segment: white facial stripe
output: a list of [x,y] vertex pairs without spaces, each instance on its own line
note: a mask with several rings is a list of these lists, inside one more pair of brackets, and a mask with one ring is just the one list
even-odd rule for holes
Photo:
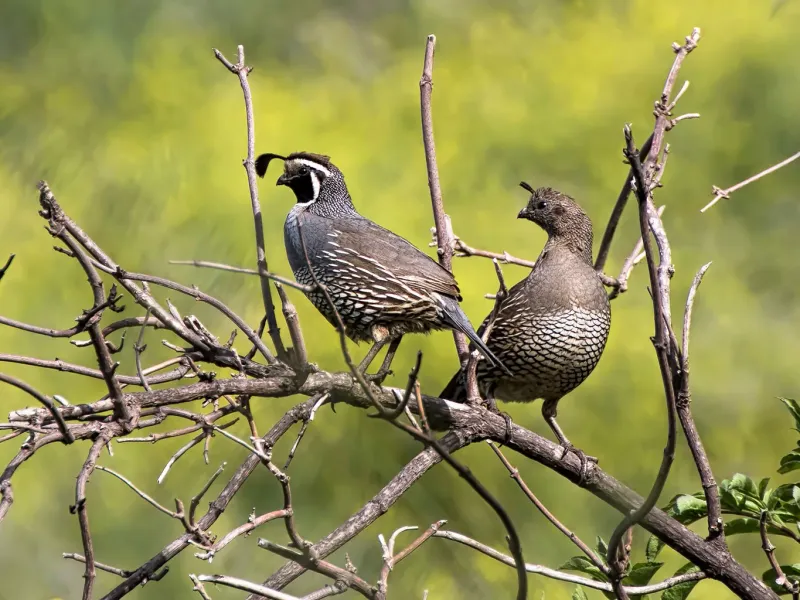
[[331,172],[320,164],[310,160],[299,158],[293,160],[299,163],[307,166],[322,173],[327,177],[331,177]]
[[320,187],[321,187],[318,175],[314,171],[310,171],[310,177],[312,182],[313,190],[313,197],[311,201],[312,202],[316,201],[319,195],[320,191]]

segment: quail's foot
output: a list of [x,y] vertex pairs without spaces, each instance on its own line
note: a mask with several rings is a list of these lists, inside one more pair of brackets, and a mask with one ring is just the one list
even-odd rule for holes
[[496,400],[492,397],[487,397],[485,400],[485,407],[491,412],[503,418],[505,422],[505,433],[501,445],[507,445],[511,441],[512,433],[512,420],[509,414],[500,410],[497,406]]
[[364,375],[365,379],[370,382],[380,386],[384,382],[385,378],[395,373],[391,369],[385,368],[380,368],[376,373]]
[[588,472],[588,463],[598,464],[598,460],[596,457],[590,456],[583,451],[575,447],[567,440],[563,440],[559,444],[563,450],[561,457],[561,460],[565,460],[569,453],[572,452],[579,460],[581,464],[578,482],[579,486],[585,483]]

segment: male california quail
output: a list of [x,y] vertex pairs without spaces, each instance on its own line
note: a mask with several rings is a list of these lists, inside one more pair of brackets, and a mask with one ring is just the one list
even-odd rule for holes
[[[440,329],[451,329],[463,332],[495,366],[502,370],[502,366],[477,335],[458,303],[461,299],[458,286],[452,274],[406,240],[359,214],[353,204],[342,173],[327,156],[298,151],[286,157],[265,153],[256,159],[256,172],[263,178],[271,158],[284,159],[284,171],[275,185],[286,185],[295,193],[297,201],[287,216],[284,227],[284,238],[289,262],[297,281],[306,285],[314,284],[309,265],[320,284],[325,286],[344,324],[347,336],[355,342],[372,340],[376,342],[360,366],[364,370],[384,344],[391,342],[389,352],[393,354],[402,335]],[[306,293],[312,303],[335,326],[335,315],[323,293],[318,289]],[[379,373],[389,366],[386,360]]]
[[[523,182],[520,186],[532,193],[527,205],[517,217],[534,221],[548,233],[548,240],[529,275],[510,289],[497,317],[486,345],[512,371],[510,376],[483,361],[478,363],[477,374],[480,391],[487,398],[521,402],[543,399],[542,414],[566,451],[573,448],[555,420],[558,401],[583,382],[596,366],[604,349],[610,329],[610,305],[603,284],[592,266],[592,225],[590,219],[573,199],[550,188],[535,189]],[[440,397],[464,401],[466,394],[463,373],[457,373]],[[584,465],[586,456],[576,450]]]

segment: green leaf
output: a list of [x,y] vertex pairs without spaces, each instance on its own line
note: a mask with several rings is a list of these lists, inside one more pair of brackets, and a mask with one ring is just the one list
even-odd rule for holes
[[601,536],[596,536],[596,551],[604,561],[604,563],[608,553],[608,547],[606,543]]
[[754,518],[745,517],[743,518],[734,519],[724,523],[724,534],[727,536],[745,533],[752,533],[759,532],[760,528],[760,524],[759,520]]
[[585,574],[598,581],[607,581],[606,577],[589,559],[584,556],[576,556],[571,558],[557,569],[565,571],[577,571]]
[[707,512],[706,503],[704,499],[689,495],[682,495],[675,498],[674,509],[676,519],[685,524],[692,522],[706,516]]
[[589,600],[585,592],[581,586],[577,586],[573,592],[570,600]]
[[[788,594],[788,592],[784,586],[780,585],[776,582],[777,576],[774,569],[769,569],[762,574],[762,580],[774,591],[780,595]],[[794,581],[800,579],[800,563],[796,563],[789,565],[781,565],[781,569],[790,581]]]
[[[660,600],[685,600],[689,595],[699,581],[691,581],[676,585],[663,592]],[[698,567],[691,563],[687,563],[675,572],[675,576],[698,571]]]
[[647,542],[645,551],[646,555],[646,560],[649,562],[655,562],[659,554],[665,545],[660,539],[655,536],[651,535]]
[[778,473],[783,474],[800,469],[800,451],[795,450],[781,458]]
[[637,563],[632,566],[630,572],[623,581],[624,585],[637,586],[647,585],[658,570],[662,567],[664,563],[658,562],[649,562],[645,563]]
[[761,497],[758,488],[754,482],[749,476],[737,472],[730,481],[730,489],[741,492],[746,497],[760,501]]
[[767,487],[771,478],[766,477],[761,480],[758,485],[758,495],[766,505],[768,498],[767,494],[768,490]]
[[793,399],[779,397],[778,399],[784,404],[792,415],[795,420],[795,429],[800,430],[800,405]]

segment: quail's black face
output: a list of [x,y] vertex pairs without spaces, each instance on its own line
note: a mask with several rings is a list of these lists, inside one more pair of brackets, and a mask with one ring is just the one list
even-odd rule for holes
[[256,170],[259,176],[263,177],[270,161],[274,158],[284,159],[284,173],[276,180],[276,185],[284,185],[290,188],[294,192],[298,203],[310,203],[317,200],[327,180],[339,171],[330,162],[329,157],[305,152],[298,152],[285,157],[272,154],[262,154],[256,161]]
[[518,214],[518,218],[523,218],[534,222],[544,229],[548,234],[558,234],[566,232],[571,228],[581,227],[588,221],[588,217],[573,199],[551,188],[546,187],[534,189],[527,183],[523,182],[519,185],[531,193],[528,203]]

